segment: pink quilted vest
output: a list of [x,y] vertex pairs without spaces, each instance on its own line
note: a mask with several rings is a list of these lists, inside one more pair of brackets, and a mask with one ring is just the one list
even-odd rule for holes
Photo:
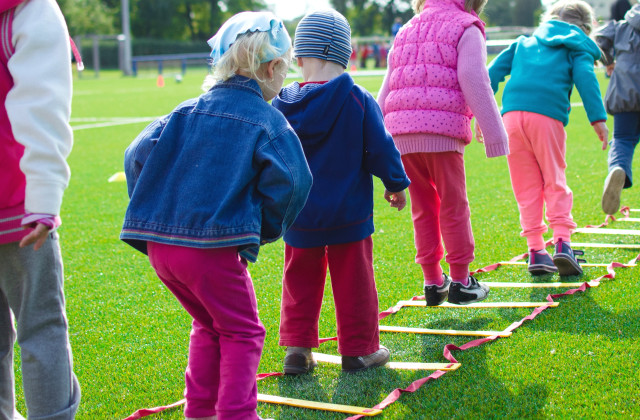
[[457,45],[466,28],[474,24],[484,33],[484,24],[474,12],[465,12],[464,0],[427,0],[422,13],[415,16],[400,30],[394,41],[392,58],[390,65],[389,93],[384,104],[385,124],[392,135],[405,134],[435,134],[459,139],[468,144],[472,138],[470,123],[472,114],[464,99],[457,77]]
[[0,244],[17,241],[27,233],[20,225],[24,212],[25,189],[26,185],[25,177],[19,167],[19,163],[25,148],[17,142],[14,138],[5,105],[5,101],[8,93],[13,86],[13,79],[6,64],[13,53],[13,48],[11,40],[12,34],[11,30],[15,5],[21,2],[14,0],[9,2],[3,2],[2,6],[10,7],[0,11],[0,153]]

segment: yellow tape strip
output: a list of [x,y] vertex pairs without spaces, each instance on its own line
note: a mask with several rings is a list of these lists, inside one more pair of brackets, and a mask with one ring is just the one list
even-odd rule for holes
[[[562,282],[540,283],[530,283],[532,282],[525,283],[503,282],[488,282],[484,281],[481,283],[493,288],[551,288],[574,287],[580,287],[585,282]],[[599,286],[600,282],[592,281],[588,283],[590,287],[595,287]]]
[[109,183],[116,182],[124,182],[126,181],[126,177],[124,172],[116,172],[115,174],[111,176],[108,180]]
[[411,333],[420,334],[441,335],[464,336],[482,336],[480,337],[491,336],[508,337],[512,335],[512,332],[496,331],[475,331],[453,330],[445,330],[409,327],[391,326],[386,326],[380,325],[379,330],[383,332]]
[[594,243],[581,243],[571,242],[571,246],[575,248],[603,248],[626,249],[640,249],[640,244],[616,244]]
[[[608,267],[610,263],[581,263],[580,265],[583,267]],[[523,261],[503,261],[505,262],[500,262],[501,265],[528,265],[528,263]],[[636,266],[634,265],[636,264],[632,265],[630,266]]]
[[640,230],[628,229],[622,229],[600,228],[579,228],[575,230],[575,233],[601,234],[625,235],[640,235]]
[[344,413],[356,415],[371,416],[375,416],[381,413],[383,410],[377,409],[328,403],[289,398],[258,393],[257,399],[261,402],[285,405],[296,407]]
[[[438,306],[434,306],[429,308],[528,308],[545,306],[554,307],[558,306],[560,302],[485,302],[478,302],[465,305],[457,305],[446,302]],[[423,300],[417,300],[413,301],[403,301],[399,302],[402,306],[421,307],[426,307],[426,302]]]
[[[437,370],[450,371],[458,369],[461,365],[460,363],[441,363],[397,362],[389,362],[384,366],[393,369],[416,370]],[[321,362],[335,364],[342,364],[341,356],[332,355],[314,352],[313,355],[316,361]]]

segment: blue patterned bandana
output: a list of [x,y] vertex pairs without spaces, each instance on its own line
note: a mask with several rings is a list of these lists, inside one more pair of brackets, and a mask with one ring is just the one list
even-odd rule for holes
[[267,62],[281,56],[291,48],[291,39],[282,21],[276,17],[273,13],[267,12],[242,12],[233,16],[223,24],[215,35],[208,42],[212,49],[211,56],[214,65],[218,62],[225,52],[227,52],[239,36],[249,32],[268,32],[271,46],[276,50],[272,54],[268,54],[261,61],[262,63]]

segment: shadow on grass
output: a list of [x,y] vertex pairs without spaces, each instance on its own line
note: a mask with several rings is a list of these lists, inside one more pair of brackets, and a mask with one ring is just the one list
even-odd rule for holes
[[500,366],[493,365],[489,366],[487,362],[487,346],[492,344],[487,343],[478,347],[462,352],[454,352],[454,356],[463,364],[458,370],[441,378],[438,384],[443,386],[439,393],[447,395],[447,399],[441,399],[441,410],[448,413],[447,417],[455,418],[473,412],[475,418],[542,418],[542,412],[549,399],[549,390],[544,386],[537,383],[530,383],[522,387],[507,386],[501,379]]
[[619,311],[613,311],[604,308],[590,295],[588,290],[584,293],[577,293],[571,296],[561,297],[554,300],[560,303],[559,307],[547,309],[552,312],[546,315],[544,324],[532,323],[529,328],[540,331],[554,331],[587,336],[595,335],[608,337],[613,340],[636,338],[640,337],[640,315],[637,310],[632,308]]

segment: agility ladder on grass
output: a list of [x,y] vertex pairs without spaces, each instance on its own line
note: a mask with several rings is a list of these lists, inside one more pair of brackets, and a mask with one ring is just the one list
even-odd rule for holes
[[[476,336],[483,337],[468,342],[459,347],[448,343],[443,350],[443,355],[450,363],[420,363],[390,362],[385,366],[393,369],[436,370],[432,374],[412,382],[408,387],[395,389],[378,404],[370,408],[296,399],[258,393],[258,401],[304,408],[352,414],[347,420],[359,419],[365,416],[374,416],[382,413],[383,409],[399,399],[403,393],[413,393],[429,381],[437,379],[450,371],[458,369],[461,365],[452,354],[452,351],[463,351],[508,336],[525,322],[533,319],[546,309],[560,305],[554,299],[585,291],[590,288],[599,286],[601,281],[615,278],[615,268],[636,267],[640,254],[626,263],[612,262],[608,264],[581,264],[587,267],[606,267],[608,273],[593,280],[584,282],[522,283],[494,282],[482,282],[493,288],[561,288],[568,287],[572,288],[560,294],[549,294],[544,302],[483,302],[467,305],[454,305],[446,303],[442,305],[430,308],[436,309],[459,308],[500,308],[509,307],[534,308],[531,314],[513,323],[502,331],[477,331],[443,330],[405,327],[396,327],[380,325],[380,332],[451,335],[458,336]],[[576,229],[575,233],[596,234],[640,235],[640,230],[618,229],[604,228],[617,219],[613,216],[608,216],[601,225]],[[399,302],[394,306],[380,313],[379,320],[396,313],[404,307],[419,306],[426,307],[423,296],[414,296],[411,300]],[[180,406],[185,403],[184,399],[170,405],[138,410],[123,420],[136,420],[162,411]],[[528,254],[521,254],[507,261],[497,263],[473,271],[471,275],[492,271],[504,265],[527,265],[523,260]],[[574,247],[618,248],[631,249],[639,249],[640,245],[593,243],[574,243]],[[315,359],[319,362],[341,364],[341,357],[314,352]],[[629,217],[629,212],[640,212],[640,209],[636,210],[623,207],[620,211],[624,217],[617,220],[632,221],[640,221]],[[275,376],[283,376],[282,372],[257,374],[256,379],[260,380]],[[320,343],[337,340],[337,337],[321,338]]]

